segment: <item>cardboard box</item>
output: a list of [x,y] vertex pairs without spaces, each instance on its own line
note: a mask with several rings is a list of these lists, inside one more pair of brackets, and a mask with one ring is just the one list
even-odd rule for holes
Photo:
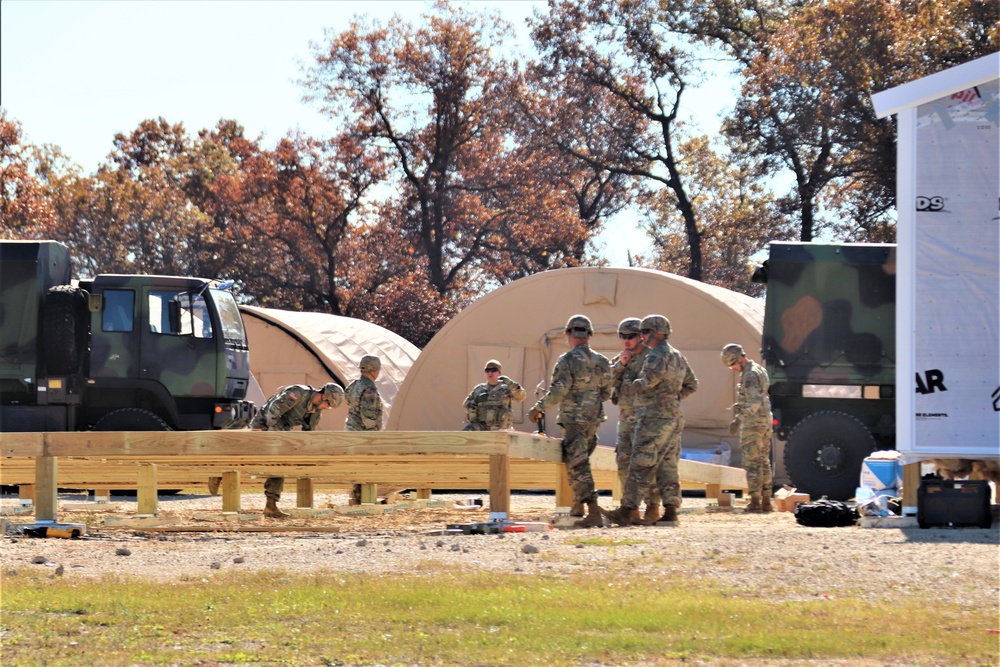
[[797,492],[797,488],[786,485],[773,494],[772,503],[776,511],[794,511],[797,505],[804,502],[809,502],[810,498],[808,494]]
[[791,493],[783,499],[783,507],[782,511],[794,512],[798,504],[810,502],[810,498],[809,494],[801,493],[795,492],[797,493]]

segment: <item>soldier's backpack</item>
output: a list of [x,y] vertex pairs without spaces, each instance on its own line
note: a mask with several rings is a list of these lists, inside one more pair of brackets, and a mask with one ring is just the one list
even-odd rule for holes
[[794,513],[796,521],[801,525],[813,527],[841,527],[854,525],[859,517],[855,508],[849,506],[842,502],[828,499],[824,497],[818,500],[806,503],[802,503],[797,506]]

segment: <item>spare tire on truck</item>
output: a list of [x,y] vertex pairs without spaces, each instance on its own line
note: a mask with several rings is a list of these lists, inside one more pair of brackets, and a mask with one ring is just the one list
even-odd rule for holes
[[814,499],[825,496],[832,500],[847,500],[853,497],[860,482],[860,474],[864,459],[875,449],[876,443],[868,428],[854,416],[840,411],[820,411],[803,418],[790,432],[784,450],[784,462],[792,483],[799,490],[808,494]]
[[41,350],[45,369],[48,374],[67,375],[79,372],[86,347],[88,318],[87,293],[82,289],[69,285],[60,285],[50,288],[44,299],[41,318]]

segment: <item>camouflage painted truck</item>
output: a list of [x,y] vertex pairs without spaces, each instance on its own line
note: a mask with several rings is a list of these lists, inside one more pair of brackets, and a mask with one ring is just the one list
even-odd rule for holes
[[823,496],[844,500],[854,496],[864,458],[875,449],[894,449],[896,434],[895,411],[895,342],[895,244],[838,244],[771,242],[767,261],[755,272],[754,281],[767,283],[761,356],[770,376],[770,393],[776,434],[784,443],[784,465],[792,484],[814,497]]
[[254,406],[246,400],[250,378],[247,339],[238,306],[232,294],[216,281],[190,277],[143,275],[99,275],[91,279],[71,281],[71,255],[66,245],[51,241],[0,241],[0,432],[99,431],[203,430],[239,427],[248,424]]

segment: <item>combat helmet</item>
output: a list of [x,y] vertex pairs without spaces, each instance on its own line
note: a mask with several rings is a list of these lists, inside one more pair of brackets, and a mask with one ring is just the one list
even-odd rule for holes
[[344,397],[344,393],[341,387],[336,383],[331,382],[324,385],[322,389],[324,400],[329,403],[331,407],[338,407],[342,402]]
[[722,362],[725,366],[730,367],[738,362],[745,353],[741,345],[733,343],[729,343],[724,347],[721,353]]
[[629,333],[634,334],[639,334],[641,329],[641,320],[636,317],[629,317],[622,320],[621,321],[618,326],[618,335]]
[[661,315],[648,315],[641,320],[640,327],[642,331],[648,331],[668,337],[671,332],[671,326],[667,318]]
[[364,355],[359,363],[359,368],[362,372],[369,371],[379,371],[381,367],[381,361],[377,356],[371,355]]
[[581,314],[577,314],[570,317],[565,328],[565,332],[582,338],[591,335],[593,331],[591,320],[586,316]]

